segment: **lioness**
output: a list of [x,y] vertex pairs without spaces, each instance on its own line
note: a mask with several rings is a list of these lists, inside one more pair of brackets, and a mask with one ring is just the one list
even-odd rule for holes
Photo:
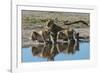
[[61,27],[56,25],[54,22],[54,20],[50,20],[46,26],[46,28],[50,31],[50,35],[53,42],[51,43],[56,43],[57,41],[57,33],[62,30],[64,29],[62,28]]
[[75,31],[72,29],[69,30],[66,29],[59,31],[57,35],[57,40],[63,39],[62,40],[70,42],[70,40],[75,40],[76,39],[75,35]]
[[[54,20],[50,20],[47,25],[48,26],[46,26],[49,31],[50,31],[50,35],[53,40],[53,43],[56,43],[58,39],[62,39],[68,41],[69,42],[71,40],[75,40],[75,33],[74,35],[75,32],[72,28],[68,27],[67,28],[63,28],[59,26],[54,23]],[[70,23],[70,25],[71,25],[71,24]]]
[[43,28],[39,29],[37,29],[32,31],[32,36],[31,37],[33,41],[37,41],[46,43],[49,39],[50,42],[50,37],[49,36],[50,32],[47,30],[49,29]]

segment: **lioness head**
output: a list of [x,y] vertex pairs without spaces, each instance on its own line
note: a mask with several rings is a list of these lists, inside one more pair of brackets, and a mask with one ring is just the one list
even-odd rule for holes
[[52,19],[50,19],[46,25],[47,30],[48,29],[51,29],[54,23],[54,20]]

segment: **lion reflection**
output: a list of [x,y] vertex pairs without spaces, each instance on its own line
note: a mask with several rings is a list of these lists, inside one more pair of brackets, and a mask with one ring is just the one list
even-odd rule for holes
[[44,45],[40,45],[32,46],[32,52],[33,56],[35,56],[45,58],[48,60],[46,61],[54,61],[56,55],[60,53],[69,54],[73,54],[77,51],[79,51],[79,42],[76,43],[76,42],[71,41],[70,44],[64,43],[51,44],[49,43]]

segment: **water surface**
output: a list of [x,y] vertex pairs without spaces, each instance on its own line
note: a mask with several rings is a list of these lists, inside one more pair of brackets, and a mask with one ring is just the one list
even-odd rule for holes
[[38,45],[32,46],[29,48],[22,48],[22,62],[38,62],[53,61],[60,61],[75,60],[85,60],[90,58],[90,46],[89,42],[80,42],[80,44],[79,42],[76,46],[75,43],[67,44],[63,44],[65,43],[61,44],[51,45],[52,44],[42,45]]

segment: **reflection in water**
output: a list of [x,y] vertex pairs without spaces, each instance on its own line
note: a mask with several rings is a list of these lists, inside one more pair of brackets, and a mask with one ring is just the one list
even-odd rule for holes
[[79,42],[76,43],[72,41],[71,40],[70,44],[64,43],[59,43],[53,44],[47,43],[46,45],[42,45],[32,46],[32,55],[35,56],[43,58],[47,58],[48,61],[54,61],[55,60],[55,56],[60,53],[69,54],[73,54],[77,51],[79,51]]

